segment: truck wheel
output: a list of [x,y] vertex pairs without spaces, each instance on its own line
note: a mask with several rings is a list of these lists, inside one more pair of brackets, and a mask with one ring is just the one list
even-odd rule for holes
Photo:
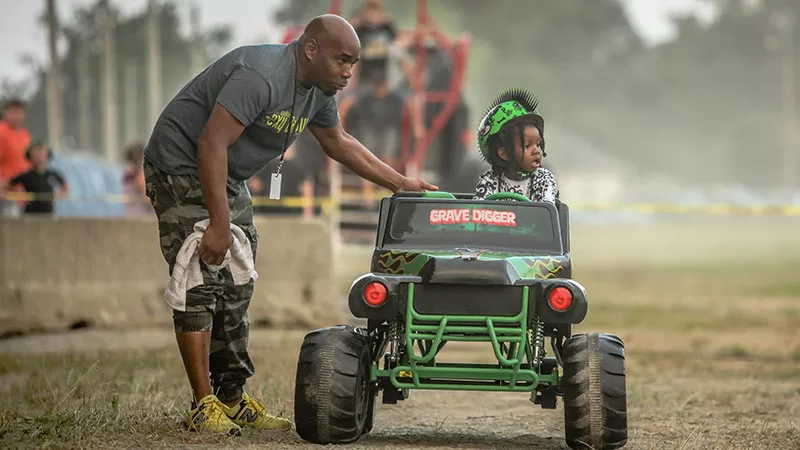
[[377,388],[369,390],[371,391],[368,393],[369,399],[369,404],[367,409],[366,418],[362,432],[362,436],[370,433],[373,428],[374,424],[375,413],[377,400]]
[[602,450],[619,448],[627,444],[627,411],[624,346],[622,340],[614,335],[602,333],[592,333],[573,336],[565,342],[562,355],[564,370],[562,382],[565,422],[565,436],[567,445],[573,449],[587,449]]
[[361,436],[369,414],[370,395],[369,386],[370,361],[368,339],[364,330],[350,326],[336,326],[313,331],[307,334],[301,347],[297,366],[294,409],[296,430],[300,437],[309,442],[319,444],[337,444],[354,442]]

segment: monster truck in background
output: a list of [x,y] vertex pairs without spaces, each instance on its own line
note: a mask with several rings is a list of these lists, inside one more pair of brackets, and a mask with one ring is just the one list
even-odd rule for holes
[[[572,334],[572,326],[583,321],[588,309],[586,290],[571,278],[568,206],[564,204],[535,203],[515,193],[498,193],[486,200],[471,200],[472,195],[433,193],[401,193],[381,200],[377,238],[370,271],[353,282],[348,299],[351,314],[366,321],[366,326],[335,326],[308,332],[302,345],[297,366],[295,398],[295,421],[298,434],[307,441],[320,444],[353,442],[372,430],[378,395],[381,391],[383,405],[407,399],[412,389],[529,392],[533,403],[555,410],[558,396],[564,398],[565,442],[572,448],[614,449],[627,444],[627,407],[624,346],[619,336],[601,333]],[[438,362],[437,358],[451,341],[484,343],[497,361],[491,364]],[[549,337],[553,355],[548,355],[544,344]]]

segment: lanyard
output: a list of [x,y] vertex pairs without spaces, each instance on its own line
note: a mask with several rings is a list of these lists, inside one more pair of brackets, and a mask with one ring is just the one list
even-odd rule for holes
[[288,151],[290,138],[296,126],[295,113],[295,109],[297,93],[297,82],[298,64],[297,49],[295,46],[295,66],[293,82],[291,115],[290,118],[290,125],[286,135],[283,151],[281,153],[280,158],[276,172],[271,174],[270,181],[270,185],[269,198],[275,200],[280,199],[281,191],[281,185],[282,177],[281,172],[286,151]]
[[295,109],[297,93],[297,79],[298,67],[297,48],[295,48],[295,67],[293,80],[292,103],[290,121],[290,126],[285,139],[284,148],[281,154],[277,170],[276,175],[280,175],[281,170],[284,162],[285,153],[288,151],[290,138],[296,126],[295,113]]

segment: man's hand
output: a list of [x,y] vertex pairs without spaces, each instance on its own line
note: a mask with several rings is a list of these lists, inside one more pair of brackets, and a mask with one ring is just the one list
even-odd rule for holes
[[367,149],[357,140],[343,130],[341,124],[331,128],[324,128],[309,126],[311,132],[320,144],[323,150],[328,156],[352,170],[363,178],[379,185],[394,192],[405,191],[439,190],[437,187],[421,180],[412,180],[405,177],[390,166],[382,161]]
[[436,186],[419,179],[410,179],[406,178],[405,180],[398,190],[399,191],[407,192],[430,191],[436,191],[440,189]]
[[229,225],[218,222],[210,223],[203,235],[198,251],[199,258],[210,265],[221,265],[232,243],[233,239]]

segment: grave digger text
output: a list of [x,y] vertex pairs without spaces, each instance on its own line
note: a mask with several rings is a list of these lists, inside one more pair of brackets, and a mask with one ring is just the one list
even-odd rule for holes
[[443,225],[467,223],[483,224],[508,227],[517,227],[516,214],[510,211],[506,211],[482,209],[435,209],[430,212],[429,222],[433,225],[445,224]]

